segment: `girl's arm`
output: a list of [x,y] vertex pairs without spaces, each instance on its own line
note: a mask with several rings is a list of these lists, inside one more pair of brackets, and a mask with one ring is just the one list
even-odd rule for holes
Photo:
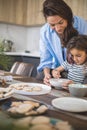
[[60,73],[65,70],[64,69],[62,66],[60,66],[57,68],[52,70],[52,76],[55,78],[60,78],[61,77]]

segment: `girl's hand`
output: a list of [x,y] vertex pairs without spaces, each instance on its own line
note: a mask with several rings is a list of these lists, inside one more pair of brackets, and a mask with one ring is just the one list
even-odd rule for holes
[[53,69],[55,70],[52,70],[52,76],[55,78],[60,78],[61,77],[60,73],[57,69]]
[[51,76],[48,72],[46,75],[45,73],[45,76],[43,80],[43,82],[47,85],[51,86],[50,82],[49,84],[49,78],[50,80]]
[[68,89],[68,85],[74,83],[72,80],[70,80],[64,83],[62,88],[66,89],[67,91]]

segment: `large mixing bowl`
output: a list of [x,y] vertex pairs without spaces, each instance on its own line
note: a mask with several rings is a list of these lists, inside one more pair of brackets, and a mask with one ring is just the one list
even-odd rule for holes
[[52,86],[56,88],[57,89],[62,89],[62,88],[64,84],[65,83],[71,80],[62,78],[54,79],[56,78],[51,78],[49,81],[51,85]]

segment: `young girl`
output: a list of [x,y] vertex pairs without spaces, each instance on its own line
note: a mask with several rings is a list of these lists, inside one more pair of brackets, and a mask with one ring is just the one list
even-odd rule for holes
[[[58,78],[61,77],[61,72],[65,70],[68,71],[68,76],[67,78],[76,83],[84,83],[84,79],[86,82],[85,78],[87,77],[87,35],[79,35],[74,37],[68,42],[67,47],[67,60],[64,62],[63,62],[61,66],[57,68],[52,71],[52,74],[54,78]],[[71,82],[67,83],[67,86],[69,83]],[[68,61],[69,59],[69,63]]]

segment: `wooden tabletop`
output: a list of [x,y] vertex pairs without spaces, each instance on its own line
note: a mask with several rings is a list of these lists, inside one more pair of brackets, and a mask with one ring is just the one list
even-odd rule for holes
[[[45,113],[46,116],[54,118],[59,119],[66,121],[67,121],[73,126],[75,130],[87,130],[87,112],[78,113],[68,112],[61,110],[53,108],[49,109],[51,108],[49,107],[48,111]],[[43,102],[49,105],[49,106],[52,106],[51,103],[52,100],[59,97],[63,97],[68,96],[68,97],[70,96],[68,91],[62,90],[60,90],[52,88],[52,91],[49,93],[44,95],[36,96],[28,96],[38,100]],[[17,75],[13,75],[13,78],[20,81],[25,82],[30,82],[39,83],[43,83],[43,82],[31,77],[31,78],[19,76]]]

